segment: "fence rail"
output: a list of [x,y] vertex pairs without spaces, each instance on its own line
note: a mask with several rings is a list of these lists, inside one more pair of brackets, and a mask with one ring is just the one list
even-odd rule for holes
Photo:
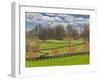
[[48,56],[42,56],[34,58],[26,58],[26,60],[33,61],[45,60],[58,58],[71,57],[76,56],[80,56],[89,55],[89,52],[80,52],[76,53],[68,53],[56,55],[54,56],[55,55],[51,56],[46,55]]

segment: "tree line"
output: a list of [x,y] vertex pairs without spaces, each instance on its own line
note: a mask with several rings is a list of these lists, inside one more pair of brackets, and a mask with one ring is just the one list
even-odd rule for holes
[[82,28],[81,26],[79,30],[78,28],[73,26],[74,25],[69,24],[66,26],[65,26],[61,24],[56,25],[52,27],[50,26],[43,27],[42,25],[38,24],[38,25],[34,27],[31,31],[27,31],[26,34],[27,37],[32,38],[36,37],[41,40],[43,40],[43,42],[47,40],[62,40],[66,38],[69,39],[78,39],[83,38],[81,39],[89,40],[89,24],[84,24]]

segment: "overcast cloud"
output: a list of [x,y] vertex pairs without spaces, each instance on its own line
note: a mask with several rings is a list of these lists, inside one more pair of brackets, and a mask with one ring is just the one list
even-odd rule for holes
[[43,26],[50,25],[52,25],[55,24],[53,25],[58,24],[64,24],[62,25],[72,24],[79,25],[85,23],[89,23],[89,15],[82,15],[68,14],[64,14],[50,13],[32,13],[28,12],[27,14],[26,12],[26,22],[25,20],[26,24],[26,30],[28,31],[35,27],[37,24],[41,24]]

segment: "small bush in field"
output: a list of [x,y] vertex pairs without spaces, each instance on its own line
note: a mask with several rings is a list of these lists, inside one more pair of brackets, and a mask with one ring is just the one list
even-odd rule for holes
[[76,53],[76,46],[71,46],[69,47],[67,52],[70,53]]
[[26,57],[32,59],[32,58],[36,58],[37,57],[37,53],[33,52],[29,52]]
[[40,48],[40,42],[38,38],[33,38],[35,39],[27,39],[26,44],[26,48],[27,52],[26,50],[27,54],[26,54],[28,58],[35,58],[36,57],[38,52],[39,52]]
[[27,39],[26,44],[27,51],[32,52],[38,52],[40,48],[40,42],[38,38],[33,38],[35,39]]
[[85,40],[83,43],[83,46],[85,50],[89,50],[89,42]]
[[51,54],[53,54],[55,56],[59,54],[59,52],[60,54],[59,49],[53,49],[51,50]]

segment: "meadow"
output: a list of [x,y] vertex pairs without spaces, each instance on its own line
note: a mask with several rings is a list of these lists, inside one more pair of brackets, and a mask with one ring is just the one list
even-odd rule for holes
[[75,65],[82,65],[89,64],[89,56],[75,56],[71,57],[67,57],[54,59],[43,60],[39,61],[26,61],[26,67],[36,67],[49,66],[62,66]]
[[[42,42],[40,48],[45,49],[45,50],[40,51],[42,53],[42,52],[46,52],[50,54],[52,48],[53,49],[53,48],[58,48],[60,53],[60,54],[67,53],[69,48],[69,41],[68,40],[47,40],[46,42],[43,43]],[[83,43],[83,40],[72,40],[72,41],[70,41],[70,46],[72,45],[72,46],[74,46],[75,49],[74,52],[82,52],[86,50],[84,49],[84,44],[82,44]],[[47,49],[47,50],[46,50]]]
[[[89,64],[89,55],[83,55],[81,56],[82,55],[78,56],[66,57],[60,58],[48,59],[44,60],[34,61],[35,60],[32,61],[26,60],[26,67],[32,67],[47,66],[55,66],[70,65],[78,65],[85,64]],[[41,44],[40,46],[41,50],[38,52],[38,56],[48,54],[48,55],[52,55],[52,53],[53,55],[52,50],[56,48],[57,49],[59,50],[59,54],[63,54],[67,53],[65,54],[69,53],[69,42],[68,40],[47,40],[46,42],[42,42],[42,40],[40,44]],[[74,48],[73,53],[83,52],[86,51],[84,52],[89,52],[89,49],[85,49],[84,47],[83,40],[72,40],[71,42],[70,40],[70,45],[71,47],[70,48],[73,48],[74,45]],[[72,53],[72,50],[71,51]]]

